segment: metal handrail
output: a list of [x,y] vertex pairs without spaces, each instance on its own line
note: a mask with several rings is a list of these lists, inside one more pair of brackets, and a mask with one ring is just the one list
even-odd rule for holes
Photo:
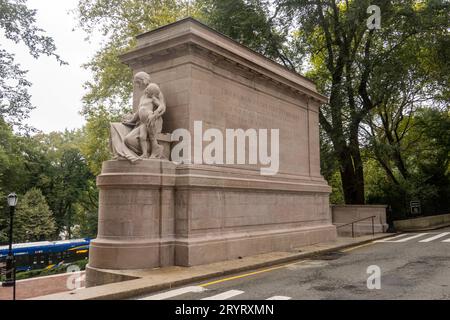
[[372,220],[372,233],[373,237],[375,235],[374,220],[378,216],[370,216],[372,217],[368,217],[361,219],[353,221],[353,222],[338,226],[336,226],[336,230],[337,229],[347,226],[351,225],[352,227],[352,238],[355,238],[354,233],[354,224],[356,223],[370,219]]

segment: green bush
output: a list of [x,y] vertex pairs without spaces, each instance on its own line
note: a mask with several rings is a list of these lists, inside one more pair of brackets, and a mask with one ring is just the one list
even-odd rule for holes
[[[78,266],[81,270],[85,270],[88,262],[87,258],[86,260],[82,260],[71,263],[64,264],[58,267],[50,269],[42,269],[19,272],[16,275],[16,280],[22,280],[27,279],[52,275],[66,273],[69,266],[73,266],[74,265]],[[3,275],[0,277],[0,281],[4,281],[5,277]]]

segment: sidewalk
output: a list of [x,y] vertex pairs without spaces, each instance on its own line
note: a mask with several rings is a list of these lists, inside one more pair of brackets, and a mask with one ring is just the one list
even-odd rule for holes
[[[16,299],[19,300],[27,299],[40,296],[71,291],[67,286],[68,278],[75,275],[74,273],[69,274],[65,273],[64,274],[60,274],[42,277],[33,278],[22,280],[18,280],[16,283]],[[0,300],[12,300],[13,294],[13,287],[1,287],[0,283]],[[81,280],[80,287],[84,287],[84,281]],[[82,272],[78,275],[84,275],[84,272]],[[74,284],[71,279],[70,285]]]
[[368,243],[380,239],[392,236],[396,234],[378,234],[374,236],[364,236],[356,238],[349,238],[339,237],[337,241],[333,242],[313,245],[296,249],[291,252],[276,252],[248,257],[241,259],[227,261],[192,267],[172,267],[150,270],[138,270],[125,273],[132,276],[139,277],[141,279],[132,280],[95,287],[76,290],[68,293],[63,293],[37,297],[32,300],[112,300],[125,299],[158,291],[195,282],[261,268],[268,267],[310,257],[332,251],[338,251],[343,249]]

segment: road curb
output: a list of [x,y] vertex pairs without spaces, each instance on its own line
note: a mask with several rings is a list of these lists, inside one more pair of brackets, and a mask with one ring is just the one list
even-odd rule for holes
[[320,249],[310,252],[299,253],[288,257],[276,259],[269,261],[256,264],[249,266],[245,266],[241,268],[237,268],[229,270],[224,271],[220,276],[225,276],[229,275],[261,268],[270,267],[306,258],[322,255],[326,253],[337,251],[366,244],[375,241],[391,237],[398,233],[394,233],[382,237],[378,237],[375,239],[369,239],[362,241],[349,244],[346,244],[330,248]]
[[174,287],[182,286],[190,283],[208,280],[214,278],[221,277],[264,268],[271,267],[303,259],[322,255],[327,253],[359,246],[375,241],[391,237],[397,235],[397,232],[359,241],[316,250],[308,252],[301,252],[285,257],[268,260],[243,266],[239,266],[219,271],[207,272],[197,275],[189,276],[173,281],[166,281],[162,283],[151,283],[151,279],[145,278],[110,284],[102,286],[89,288],[74,292],[69,292],[33,298],[32,300],[121,300],[153,293],[162,290],[170,289]]
[[450,227],[450,224],[442,224],[444,225],[430,227],[424,228],[419,228],[403,229],[398,229],[398,232],[401,233],[413,233],[418,232],[431,231],[443,229]]

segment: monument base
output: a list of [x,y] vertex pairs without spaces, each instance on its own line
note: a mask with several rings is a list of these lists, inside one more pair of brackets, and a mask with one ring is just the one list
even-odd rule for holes
[[121,282],[138,279],[141,277],[135,276],[130,274],[125,271],[119,270],[114,270],[100,269],[94,268],[87,264],[86,269],[86,288],[115,283]]
[[173,241],[139,241],[115,240],[94,239],[90,245],[90,265],[100,267],[103,269],[126,270],[133,269],[144,269],[156,267],[160,267],[174,265],[174,250]]
[[165,160],[143,160],[133,164],[127,161],[112,160],[104,163],[102,173],[96,181],[100,190],[99,201],[99,221],[98,238],[91,242],[88,278],[88,285],[99,285],[112,280],[107,277],[100,277],[93,270],[116,270],[149,269],[167,266],[193,266],[277,251],[292,251],[299,247],[336,239],[336,228],[332,225],[328,199],[330,189],[322,179],[314,179],[282,174],[275,177],[263,177],[255,170],[197,165],[177,165]]
[[145,269],[174,264],[173,241],[173,231],[164,235],[170,240],[164,240],[162,228],[166,228],[166,224],[174,225],[173,210],[173,198],[175,178],[175,165],[166,160],[143,160],[133,164],[125,160],[106,161],[103,166],[102,174],[97,178],[97,184],[99,188],[99,214],[98,237],[91,242],[89,265],[93,268],[118,270],[135,269]]
[[207,237],[196,239],[188,239],[184,241],[176,241],[175,251],[176,253],[176,264],[180,266],[192,266],[222,261],[231,260],[264,253],[281,251],[282,252],[290,252],[300,247],[323,242],[332,241],[336,240],[336,230],[334,226],[322,226],[324,227],[302,228],[273,231],[256,232],[238,235],[224,235],[213,238]]

